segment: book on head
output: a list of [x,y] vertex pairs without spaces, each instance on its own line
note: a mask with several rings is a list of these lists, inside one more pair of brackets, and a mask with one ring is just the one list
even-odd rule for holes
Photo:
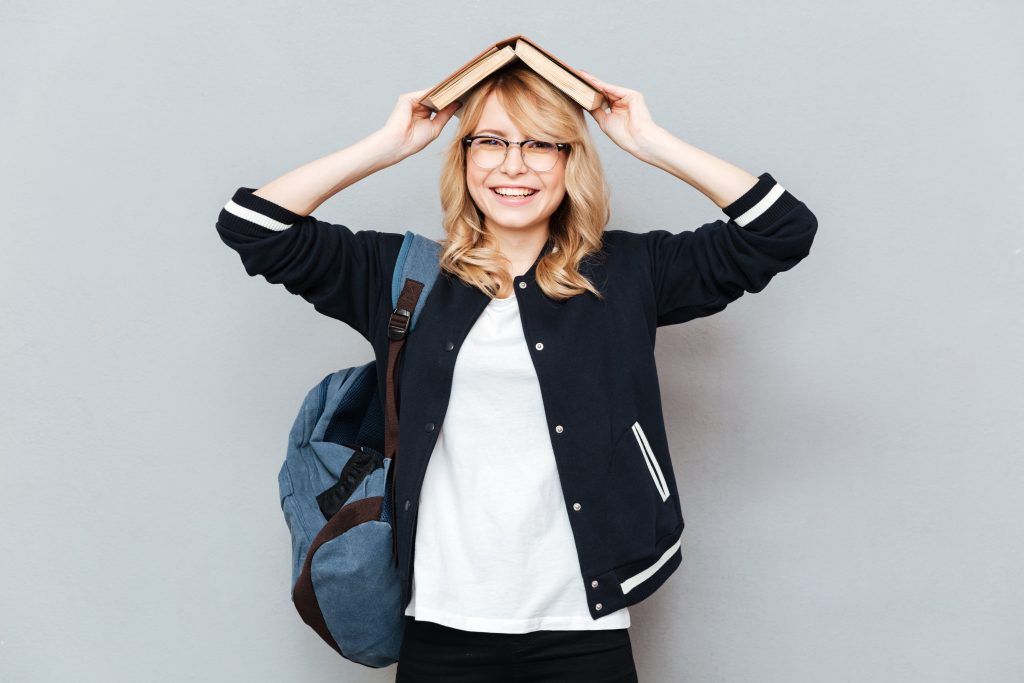
[[[580,73],[523,35],[518,34],[491,44],[436,85],[419,102],[436,112],[456,100],[464,103],[466,95],[477,85],[491,74],[517,58],[588,111],[603,107],[606,102],[603,94],[588,83]],[[461,106],[454,115],[459,118]]]

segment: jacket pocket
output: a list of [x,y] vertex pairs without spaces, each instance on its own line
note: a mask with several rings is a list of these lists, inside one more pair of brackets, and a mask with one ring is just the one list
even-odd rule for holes
[[632,424],[632,431],[641,454],[644,459],[651,477],[663,502],[667,500],[670,494],[668,486],[658,462],[639,422],[637,421]]

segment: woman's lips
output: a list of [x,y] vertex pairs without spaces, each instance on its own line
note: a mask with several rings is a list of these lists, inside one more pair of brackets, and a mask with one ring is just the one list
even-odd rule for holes
[[507,206],[521,206],[530,202],[539,194],[540,190],[535,191],[533,194],[526,196],[516,196],[512,197],[499,195],[492,187],[491,192],[497,200],[500,203]]

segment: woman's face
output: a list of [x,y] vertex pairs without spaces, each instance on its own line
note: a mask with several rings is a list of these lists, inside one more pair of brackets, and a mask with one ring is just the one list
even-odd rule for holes
[[[469,156],[470,148],[466,149],[466,180],[469,192],[485,218],[485,227],[493,234],[509,231],[539,231],[547,236],[549,218],[559,206],[565,194],[564,181],[567,151],[559,152],[557,161],[551,170],[539,173],[524,165],[519,145],[509,147],[504,162],[492,169],[486,170],[477,166]],[[482,115],[475,129],[469,134],[476,135],[486,132],[514,141],[521,141],[525,137],[514,125],[493,92],[484,103]],[[516,205],[504,202],[493,190],[498,187],[526,187],[537,191],[526,202]]]

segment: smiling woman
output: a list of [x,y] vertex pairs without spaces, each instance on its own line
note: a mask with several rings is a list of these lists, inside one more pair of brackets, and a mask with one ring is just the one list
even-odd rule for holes
[[600,298],[602,293],[578,270],[582,261],[602,248],[602,231],[609,218],[609,194],[602,167],[579,105],[518,61],[496,72],[470,93],[461,112],[459,129],[448,150],[441,176],[441,198],[446,236],[441,257],[441,268],[493,296],[506,297],[511,291],[511,279],[526,272],[549,244],[552,248],[537,261],[536,278],[543,292],[557,301],[588,292]]
[[[564,178],[565,156],[556,144],[525,141],[510,144],[503,138],[477,134],[463,139],[469,150],[470,163],[466,163],[466,181],[468,189],[485,217],[485,229],[499,245],[500,251],[514,263],[518,260],[529,265],[548,239],[549,217],[558,207],[565,193]],[[507,135],[520,140],[521,135],[498,100],[496,93],[491,92],[484,103],[480,123],[501,124]],[[529,211],[500,211],[501,206],[517,208],[529,206]]]
[[[491,171],[508,161],[509,150],[515,147],[519,147],[522,164],[530,170],[540,174],[547,174],[558,165],[561,151],[570,149],[569,144],[528,140],[515,142],[493,135],[494,131],[489,129],[483,133],[465,138],[463,143],[470,147],[469,156],[474,165],[486,171]],[[529,198],[541,191],[538,187],[507,182],[488,187],[497,195],[502,204],[512,206],[520,206],[528,203]],[[488,106],[496,102],[492,93],[492,99]]]
[[[584,75],[607,96],[609,107],[588,112],[619,148],[684,180],[713,200],[727,217],[686,231],[607,229],[609,190],[581,107],[521,63],[497,70],[467,96],[456,136],[446,149],[440,182],[444,240],[410,259],[406,233],[350,228],[316,219],[309,212],[337,191],[422,149],[439,135],[458,104],[434,112],[420,102],[426,90],[401,95],[385,127],[357,144],[300,167],[258,189],[240,188],[222,210],[216,227],[224,241],[238,252],[249,275],[261,274],[361,333],[374,348],[378,387],[400,385],[399,401],[386,401],[389,417],[361,423],[360,435],[389,434],[403,465],[392,468],[386,517],[355,511],[373,524],[390,524],[404,621],[396,681],[508,681],[510,669],[523,681],[637,683],[629,633],[630,607],[654,595],[681,564],[682,509],[662,407],[654,347],[655,329],[718,313],[747,292],[761,292],[776,275],[793,267],[808,254],[818,225],[810,209],[766,172],[756,177],[674,137],[653,122],[640,93]],[[422,257],[434,275],[406,285],[429,287],[418,323],[397,364],[391,352],[411,307],[397,295],[407,261]],[[392,597],[380,607],[389,618],[396,617]],[[337,556],[345,567],[359,555]],[[349,519],[345,506],[330,519]]]

